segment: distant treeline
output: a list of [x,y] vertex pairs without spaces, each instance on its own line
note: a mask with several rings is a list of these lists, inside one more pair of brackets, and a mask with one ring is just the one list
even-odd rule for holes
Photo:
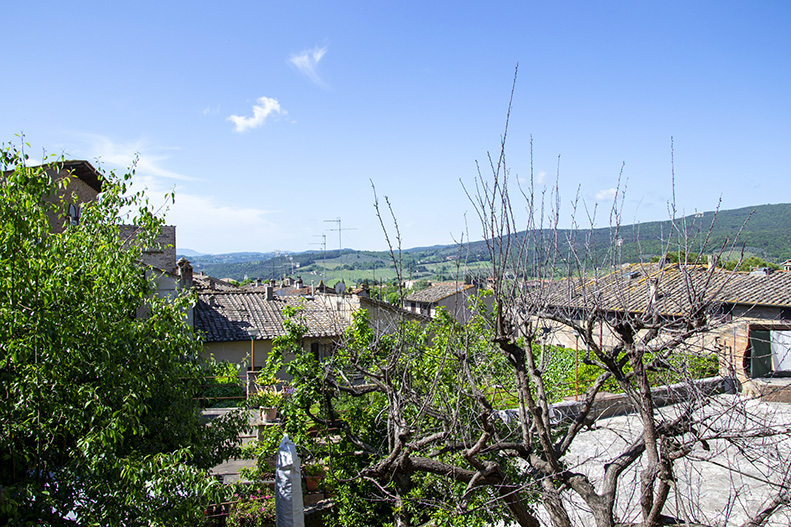
[[[590,250],[599,263],[649,261],[669,252],[678,254],[703,252],[707,255],[719,252],[721,246],[727,249],[721,262],[736,261],[743,249],[746,257],[754,257],[769,264],[779,264],[791,258],[791,204],[778,204],[719,211],[715,216],[714,212],[699,213],[670,221],[653,222],[621,226],[616,230],[608,227],[590,230],[546,232],[534,233],[548,240],[557,239],[561,256],[568,247],[568,240],[572,241],[577,250]],[[202,271],[219,278],[229,277],[240,281],[245,278],[278,279],[287,275],[297,275],[321,270],[325,264],[330,269],[358,270],[392,268],[393,262],[389,252],[359,251],[347,249],[284,254],[276,253],[243,253],[195,256],[188,258],[198,272]],[[426,247],[404,250],[401,255],[401,263],[405,273],[429,273],[441,263],[452,264],[458,259],[471,263],[488,259],[488,252],[484,241],[478,241],[461,248],[454,245]],[[525,232],[514,235],[520,237],[525,236]]]

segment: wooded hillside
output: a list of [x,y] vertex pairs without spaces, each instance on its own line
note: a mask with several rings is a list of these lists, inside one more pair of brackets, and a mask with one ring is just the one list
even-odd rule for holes
[[[188,257],[197,272],[201,271],[219,278],[232,278],[236,280],[280,278],[286,275],[301,275],[308,283],[324,279],[331,284],[338,280],[343,270],[346,283],[366,279],[386,280],[391,277],[392,262],[389,253],[346,249],[297,253],[260,253],[250,252],[221,255],[205,255]],[[676,220],[676,229],[686,229],[688,238],[692,244],[687,250],[696,252],[694,243],[701,244],[706,234],[710,235],[707,246],[711,248],[731,243],[745,224],[736,245],[739,250],[744,247],[746,255],[753,255],[772,263],[780,263],[791,258],[791,204],[775,204],[720,211],[716,214],[712,211],[690,215]],[[415,279],[453,279],[468,272],[463,266],[456,266],[460,261],[475,268],[475,263],[487,260],[485,242],[478,241],[461,248],[455,245],[443,245],[406,249],[402,255],[405,274]],[[667,251],[679,252],[685,249],[665,242],[674,228],[669,220],[622,226],[617,234],[622,238],[620,259],[624,262],[634,262],[660,256]],[[610,247],[610,237],[617,235],[606,227],[592,230],[576,232],[574,238],[579,245],[589,240],[595,247]],[[566,239],[572,232],[560,229],[557,234],[560,239]]]

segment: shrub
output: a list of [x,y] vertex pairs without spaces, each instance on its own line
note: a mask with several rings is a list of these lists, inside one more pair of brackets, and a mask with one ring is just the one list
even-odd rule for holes
[[259,490],[253,490],[249,494],[238,496],[240,500],[236,503],[227,520],[227,527],[274,527],[276,522],[275,505],[275,497],[267,491]]

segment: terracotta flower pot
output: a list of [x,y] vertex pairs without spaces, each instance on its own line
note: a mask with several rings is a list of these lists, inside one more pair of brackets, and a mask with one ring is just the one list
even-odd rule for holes
[[305,482],[307,491],[314,492],[318,490],[320,481],[322,477],[320,476],[305,476]]
[[271,407],[261,407],[259,410],[262,421],[267,422],[272,422],[276,420],[277,414],[278,409]]

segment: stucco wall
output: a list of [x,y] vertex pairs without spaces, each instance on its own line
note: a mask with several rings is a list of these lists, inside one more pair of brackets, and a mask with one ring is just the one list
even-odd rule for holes
[[[212,357],[219,362],[226,362],[238,365],[240,369],[240,379],[246,383],[247,371],[252,365],[252,353],[254,348],[255,371],[262,369],[265,365],[272,348],[272,340],[256,340],[254,341],[214,342],[204,343],[204,358],[208,359]],[[317,343],[324,350],[332,349],[335,340],[329,338],[308,338],[303,340],[303,348],[306,353],[310,353],[312,344]],[[277,375],[277,379],[287,382],[293,378],[286,373],[284,368]],[[287,353],[283,358],[284,365],[294,359],[294,353]]]

